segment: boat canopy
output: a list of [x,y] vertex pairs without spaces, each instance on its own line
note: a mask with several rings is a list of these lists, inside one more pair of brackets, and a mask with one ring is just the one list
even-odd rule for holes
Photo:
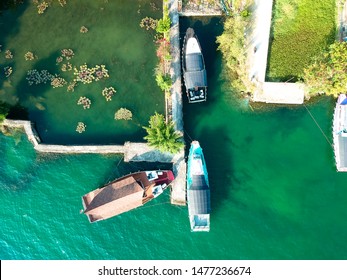
[[129,177],[124,180],[117,182],[112,183],[102,188],[91,200],[89,205],[86,205],[85,214],[94,216],[94,218],[101,219],[105,219],[117,215],[135,208],[143,204],[142,197],[143,199],[144,190],[140,184],[133,177]]
[[205,70],[203,57],[201,52],[199,53],[194,53],[186,54],[185,60],[185,64],[186,72],[185,70],[184,76],[185,82],[187,89],[189,89],[197,87],[206,87],[207,85],[207,79],[206,70]]
[[200,71],[190,72],[185,72],[184,76],[185,82],[187,89],[192,89],[196,87],[206,87],[207,85],[207,80],[206,71],[204,70]]
[[193,175],[192,178],[192,183],[189,189],[188,190],[189,202],[188,206],[190,215],[207,214],[211,213],[210,200],[210,190],[206,182],[204,175]]
[[204,67],[202,55],[201,53],[194,53],[190,54],[187,54],[186,57],[186,71],[199,71],[203,69],[204,69]]

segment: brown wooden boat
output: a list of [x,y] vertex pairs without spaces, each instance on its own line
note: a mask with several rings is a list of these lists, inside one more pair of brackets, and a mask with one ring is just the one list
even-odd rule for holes
[[157,170],[155,171],[143,171],[130,174],[115,180],[95,190],[88,193],[82,197],[83,213],[86,214],[90,222],[94,222],[110,218],[143,205],[159,195],[165,190],[174,179],[174,176],[171,170],[163,171]]

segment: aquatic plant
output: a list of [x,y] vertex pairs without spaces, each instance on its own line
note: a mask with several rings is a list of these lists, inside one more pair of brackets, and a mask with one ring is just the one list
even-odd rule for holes
[[102,94],[106,99],[106,101],[110,101],[112,100],[112,96],[116,93],[116,90],[112,87],[106,87],[102,90]]
[[66,0],[58,0],[58,1],[61,6],[62,7],[63,7],[67,4]]
[[24,56],[24,57],[26,61],[30,60],[34,60],[35,58],[34,54],[32,52],[28,51]]
[[110,77],[109,76],[108,71],[105,66],[106,65],[97,65],[94,67],[90,68],[86,65],[88,64],[82,64],[79,69],[75,67],[74,70],[74,75],[76,76],[74,80],[77,82],[81,82],[84,84],[88,84],[94,81],[98,81],[101,79]]
[[77,84],[77,82],[75,81],[71,81],[73,82],[70,82],[67,88],[67,91],[69,91],[73,92],[75,87]]
[[145,29],[147,30],[151,30],[149,29],[155,30],[157,26],[158,20],[154,19],[150,17],[146,17],[142,19],[140,23],[140,27]]
[[80,33],[87,33],[89,31],[87,27],[83,26],[80,28]]
[[13,57],[13,55],[11,51],[10,50],[6,50],[5,53],[5,58],[8,59],[12,59]]
[[132,120],[132,112],[129,110],[125,108],[121,108],[117,111],[116,112],[114,118],[117,120]]
[[173,121],[166,122],[164,116],[156,112],[153,116],[150,117],[149,123],[149,127],[142,127],[146,130],[147,134],[144,138],[148,143],[148,145],[154,147],[159,150],[163,152],[168,152],[173,154],[178,152],[184,147],[184,143],[182,141],[182,136],[178,134],[175,130]]
[[58,64],[62,62],[64,58],[62,56],[58,56],[60,57],[57,57],[56,62],[56,64]]
[[42,2],[41,3],[37,5],[38,10],[38,14],[43,14],[48,7],[49,6],[47,2],[44,1]]
[[28,70],[26,80],[28,80],[29,85],[37,84],[36,85],[43,83],[46,84],[47,82],[52,80],[55,77],[46,70],[42,70],[39,72],[38,70],[34,69],[30,70]]
[[13,71],[12,67],[8,66],[6,66],[5,68],[4,66],[4,71],[5,77],[9,77],[11,75]]
[[74,74],[76,77],[74,80],[77,82],[82,82],[83,84],[87,84],[91,83],[94,79],[94,72],[92,68],[87,68],[89,67],[85,64],[84,64],[80,66],[80,69],[74,68]]
[[83,133],[86,129],[86,125],[82,122],[78,122],[76,129],[76,132],[81,133]]
[[67,84],[66,80],[64,78],[60,77],[57,75],[56,74],[52,80],[51,79],[51,84],[53,88],[62,87],[66,84]]
[[89,109],[91,104],[91,100],[89,98],[85,97],[80,97],[77,103],[77,105],[82,105],[84,109]]
[[104,78],[108,78],[109,76],[108,71],[105,67],[105,65],[97,65],[93,68],[95,72],[95,81],[97,81]]
[[65,72],[66,71],[71,71],[73,68],[71,63],[69,62],[65,63],[67,64],[64,63],[61,68],[61,70]]
[[66,58],[66,60],[70,60],[72,57],[73,59],[74,53],[72,49],[62,49],[61,52],[61,56],[64,58]]

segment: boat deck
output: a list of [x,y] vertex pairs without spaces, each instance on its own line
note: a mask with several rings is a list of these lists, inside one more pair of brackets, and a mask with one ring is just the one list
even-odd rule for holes
[[346,95],[342,94],[339,97],[335,108],[333,122],[333,134],[334,150],[337,170],[343,172],[347,172],[347,135],[346,131],[347,125],[347,110],[346,105],[341,105],[341,102],[346,99]]
[[193,141],[190,149],[188,163],[187,190],[188,209],[191,229],[193,231],[209,231],[210,227],[210,214],[211,210],[210,201],[210,192],[208,179],[208,175],[206,165],[201,147],[197,141]]

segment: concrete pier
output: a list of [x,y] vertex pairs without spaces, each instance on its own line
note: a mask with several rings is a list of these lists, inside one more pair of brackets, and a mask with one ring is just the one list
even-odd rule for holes
[[178,12],[180,16],[197,16],[195,17],[204,16],[221,16],[222,14],[222,9],[218,0],[214,1],[212,5],[209,1],[203,0],[200,1],[200,4],[197,4],[192,1],[185,4],[183,4],[181,0],[178,0]]
[[175,155],[168,153],[163,153],[151,147],[145,143],[137,143],[127,142],[123,145],[62,145],[46,144],[42,143],[35,129],[30,121],[16,120],[11,120],[7,119],[1,124],[5,126],[23,129],[29,140],[33,145],[36,151],[44,153],[60,153],[83,154],[89,153],[104,154],[124,154],[124,162],[135,161],[162,162],[166,163],[173,162],[173,163],[179,159],[179,155]]
[[[171,118],[175,124],[176,131],[182,135],[184,131],[183,124],[183,107],[182,90],[181,67],[180,37],[179,34],[179,25],[178,0],[170,0],[168,4],[169,6],[169,15],[172,23],[170,31],[170,39],[172,54],[171,52],[172,60],[170,69],[170,73],[172,80],[171,96],[171,111],[172,113]],[[184,148],[175,159],[173,168],[176,178],[172,184],[171,203],[178,205],[186,205],[186,164],[184,156]]]

